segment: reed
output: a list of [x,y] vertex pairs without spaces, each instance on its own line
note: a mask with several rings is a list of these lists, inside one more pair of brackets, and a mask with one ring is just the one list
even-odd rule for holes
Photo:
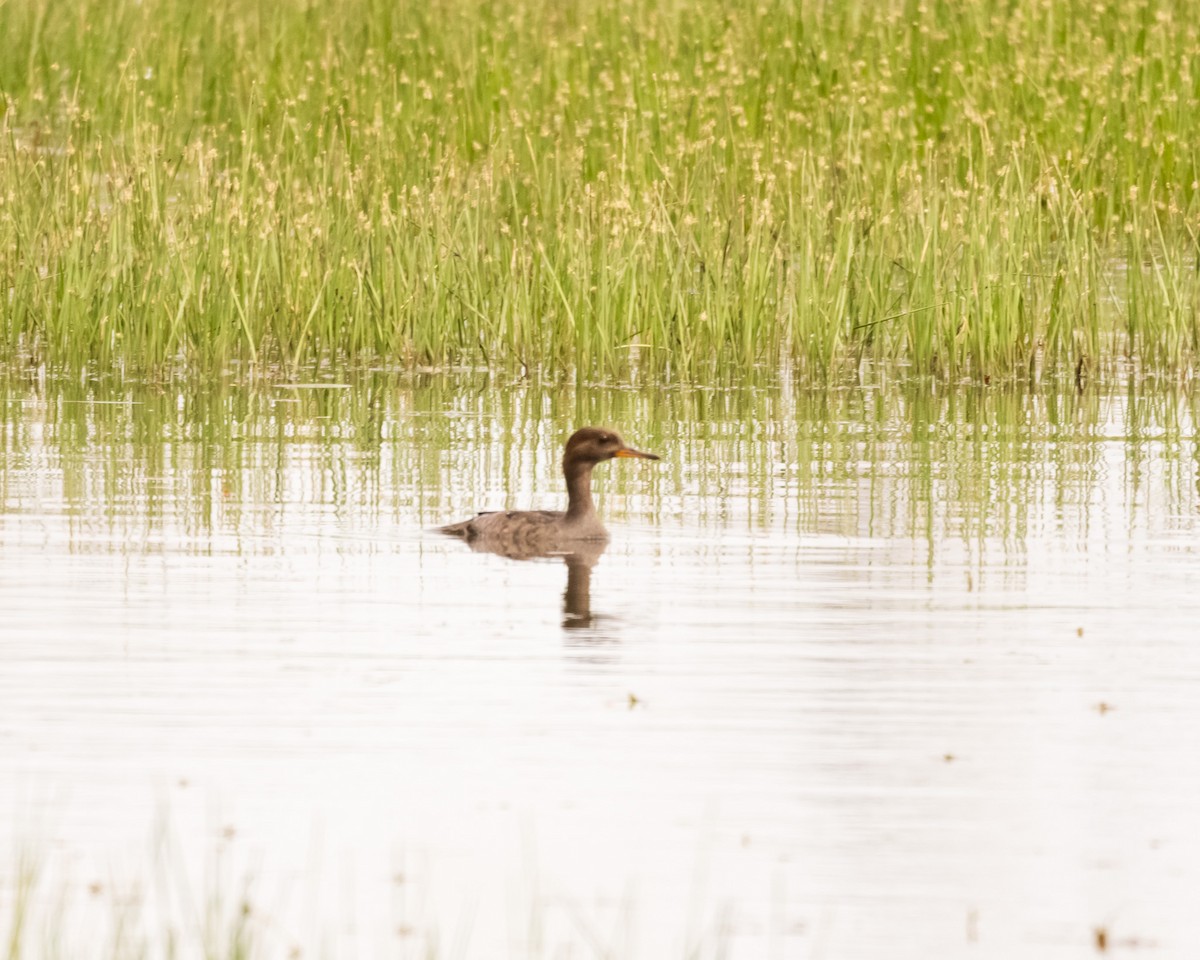
[[843,377],[865,359],[950,378],[1017,378],[1134,367],[1168,377],[1190,376],[1200,332],[1200,23],[1185,0],[1030,0],[861,0],[815,4],[776,0],[731,8],[716,1],[438,0],[434,3],[124,0],[0,3],[0,292],[0,355],[55,367],[214,372],[245,364],[272,373],[385,363],[543,370],[554,375],[707,377],[787,365],[817,379]]

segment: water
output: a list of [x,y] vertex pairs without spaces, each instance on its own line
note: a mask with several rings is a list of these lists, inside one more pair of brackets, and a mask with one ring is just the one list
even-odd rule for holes
[[[884,385],[823,391],[782,384],[706,389],[549,388],[466,377],[402,378],[380,374],[322,387],[148,386],[6,382],[0,396],[0,936],[24,916],[24,955],[112,956],[145,945],[249,942],[258,956],[949,958],[1090,957],[1107,951],[1190,958],[1200,937],[1193,896],[1200,887],[1200,591],[1200,453],[1193,396],[1169,390],[1024,391]],[[587,563],[519,562],[476,552],[429,529],[485,508],[558,505],[560,443],[583,422],[611,424],[663,462],[617,461],[597,468],[598,501],[613,541]]]

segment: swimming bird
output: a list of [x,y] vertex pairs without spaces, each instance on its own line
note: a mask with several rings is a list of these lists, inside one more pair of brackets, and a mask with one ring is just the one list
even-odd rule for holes
[[595,427],[583,427],[575,432],[566,443],[562,464],[568,495],[566,511],[501,511],[480,513],[471,519],[439,528],[441,532],[464,539],[475,549],[493,552],[517,559],[527,559],[571,550],[582,541],[607,541],[608,534],[596,513],[591,491],[592,470],[598,463],[618,457],[658,460],[659,456],[628,447],[616,431]]

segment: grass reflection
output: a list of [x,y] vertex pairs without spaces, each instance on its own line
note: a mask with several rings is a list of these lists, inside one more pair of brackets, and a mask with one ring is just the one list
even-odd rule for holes
[[9,379],[0,383],[0,491],[5,515],[63,516],[73,549],[115,551],[178,549],[197,552],[278,549],[284,533],[345,531],[367,540],[384,525],[405,535],[478,509],[558,505],[563,495],[558,463],[565,434],[584,422],[617,425],[633,443],[665,454],[661,471],[597,473],[600,506],[611,520],[662,528],[911,539],[925,544],[930,556],[947,540],[958,540],[970,551],[989,541],[1018,555],[1027,541],[1053,530],[1078,545],[1086,544],[1100,518],[1119,516],[1129,529],[1191,516],[1197,503],[1200,455],[1193,393],[1132,383],[1109,392],[976,386],[945,393],[931,381],[826,390],[775,382],[720,388],[676,386],[645,390],[498,382],[485,376],[405,375],[376,371],[342,384],[288,386],[186,381],[167,384]]

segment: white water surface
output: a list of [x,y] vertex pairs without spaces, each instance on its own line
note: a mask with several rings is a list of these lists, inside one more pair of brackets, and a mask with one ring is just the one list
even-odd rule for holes
[[1110,395],[1057,416],[1041,395],[919,408],[911,398],[865,393],[819,415],[782,392],[756,415],[647,411],[636,396],[606,409],[632,444],[663,454],[663,463],[615,462],[597,468],[612,541],[591,572],[588,616],[565,610],[566,564],[480,555],[430,529],[481,508],[556,505],[558,451],[572,425],[544,400],[493,392],[456,409],[384,406],[375,432],[281,393],[207,437],[179,400],[152,417],[130,393],[110,409],[23,392],[7,397],[0,472],[0,937],[24,916],[23,956],[108,957],[137,941],[153,956],[195,956],[242,924],[256,956],[385,957],[1085,958],[1098,954],[1191,958],[1200,942],[1200,588],[1198,444],[1186,401]]

